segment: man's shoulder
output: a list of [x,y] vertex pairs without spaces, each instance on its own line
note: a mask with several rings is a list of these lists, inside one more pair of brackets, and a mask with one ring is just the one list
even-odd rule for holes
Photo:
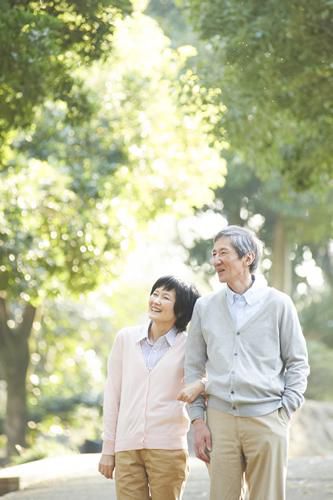
[[204,308],[208,306],[212,306],[218,303],[221,303],[222,299],[223,301],[225,297],[225,287],[223,287],[223,288],[216,291],[211,292],[201,297],[197,300],[197,307],[202,308]]
[[267,299],[277,304],[288,306],[293,304],[293,302],[290,296],[286,293],[273,287],[267,287]]

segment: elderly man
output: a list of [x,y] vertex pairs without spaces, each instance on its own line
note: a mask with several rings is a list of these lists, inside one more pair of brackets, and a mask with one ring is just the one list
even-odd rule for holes
[[221,283],[226,283],[225,288],[197,300],[189,332],[185,362],[185,383],[192,383],[207,376],[206,390],[207,402],[201,395],[188,408],[194,432],[194,443],[197,456],[208,464],[211,482],[210,500],[239,500],[242,496],[242,486],[244,476],[247,484],[250,500],[285,500],[289,424],[291,416],[303,403],[309,370],[306,346],[295,307],[291,299],[284,293],[268,286],[254,276],[260,256],[260,242],[250,231],[238,226],[230,226],[216,234],[212,254],[213,264]]

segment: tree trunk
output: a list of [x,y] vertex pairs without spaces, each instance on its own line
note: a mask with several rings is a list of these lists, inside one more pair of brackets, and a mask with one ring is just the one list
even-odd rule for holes
[[3,365],[7,389],[7,398],[5,422],[5,430],[7,438],[7,456],[9,457],[18,452],[17,446],[25,446],[27,414],[26,385],[26,377],[30,358],[29,341],[36,310],[32,305],[28,304],[25,307],[22,322],[14,329],[9,328],[8,323],[8,317],[5,299],[0,297],[0,342],[1,360]]
[[290,251],[285,224],[282,218],[278,217],[275,222],[273,230],[272,255],[271,285],[282,291],[288,294],[291,294],[292,288],[292,265],[290,259]]
[[[26,377],[28,364],[23,363],[20,367],[16,366],[15,374],[13,369],[7,379],[7,403],[6,408],[5,431],[7,438],[7,458],[18,453],[18,446],[22,447],[26,447],[26,434],[27,412],[26,389]],[[20,346],[20,350],[25,350],[24,346]]]

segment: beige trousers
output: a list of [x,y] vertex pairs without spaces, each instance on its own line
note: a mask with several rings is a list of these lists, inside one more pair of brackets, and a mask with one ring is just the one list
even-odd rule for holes
[[289,434],[289,419],[283,407],[270,414],[258,417],[240,417],[231,415],[209,408],[207,412],[207,422],[212,435],[212,450],[210,457],[209,471],[211,483],[210,500],[241,500],[249,498],[251,500],[285,500],[288,446]]
[[115,453],[115,476],[117,500],[180,500],[182,496],[183,491],[189,471],[187,450],[180,450],[145,449],[141,450],[134,450],[119,452]]

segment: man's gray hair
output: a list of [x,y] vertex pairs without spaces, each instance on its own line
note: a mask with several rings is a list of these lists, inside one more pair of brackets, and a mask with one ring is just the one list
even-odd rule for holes
[[250,272],[254,272],[256,270],[261,256],[263,244],[256,236],[253,232],[247,229],[240,226],[235,225],[231,225],[218,232],[214,238],[214,243],[218,240],[223,237],[229,238],[232,245],[235,250],[240,258],[249,253],[254,253],[254,259],[249,268]]

